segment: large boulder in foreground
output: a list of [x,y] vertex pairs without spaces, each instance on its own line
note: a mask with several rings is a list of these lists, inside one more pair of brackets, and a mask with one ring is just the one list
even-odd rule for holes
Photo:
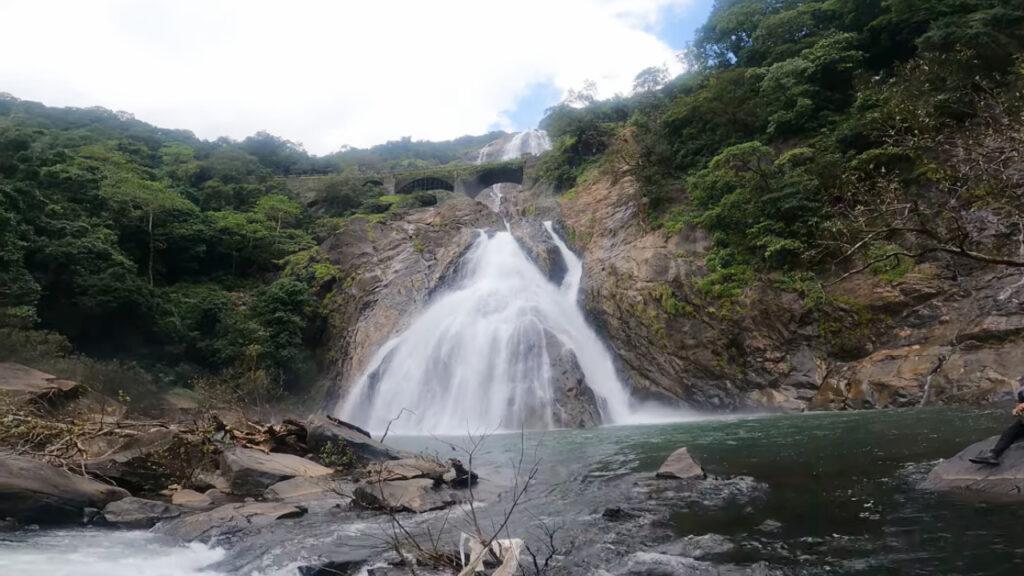
[[1013,445],[1003,454],[1001,466],[977,465],[967,459],[993,447],[998,437],[992,437],[971,445],[954,456],[943,461],[934,468],[923,483],[922,487],[929,490],[958,493],[965,495],[987,499],[1024,501],[1024,444],[1020,443]]
[[310,418],[306,423],[307,431],[307,445],[312,453],[319,454],[325,446],[340,443],[345,448],[349,450],[356,459],[363,461],[394,460],[402,458],[402,454],[372,439],[364,430],[340,420],[326,416],[317,415]]
[[254,502],[227,504],[206,512],[184,516],[162,523],[155,529],[160,533],[187,541],[199,540],[205,542],[239,533],[251,527],[257,527],[269,524],[282,519],[301,517],[306,513],[306,509],[300,506],[273,502]]
[[50,524],[82,521],[84,508],[102,509],[109,503],[129,496],[128,491],[79,476],[37,460],[25,457],[3,454],[0,458],[0,518],[12,518],[18,521]]
[[698,463],[690,456],[686,447],[682,447],[673,452],[666,460],[659,469],[656,474],[656,478],[669,479],[694,479],[705,478],[706,474]]
[[232,493],[242,495],[258,495],[273,484],[295,477],[317,477],[330,475],[335,471],[310,460],[289,454],[273,453],[266,453],[253,449],[238,447],[225,449],[221,456],[221,470],[229,482]]

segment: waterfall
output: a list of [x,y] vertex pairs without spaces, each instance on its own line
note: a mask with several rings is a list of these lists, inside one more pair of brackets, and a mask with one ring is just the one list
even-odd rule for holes
[[436,297],[408,329],[381,348],[366,375],[358,382],[342,408],[342,417],[377,431],[383,430],[393,418],[410,409],[391,425],[391,431],[406,433],[442,433],[461,434],[499,429],[542,429],[555,427],[552,406],[556,390],[552,390],[550,344],[573,350],[587,383],[597,398],[603,423],[622,422],[629,414],[629,396],[619,381],[607,349],[585,319],[576,301],[583,266],[546,224],[566,258],[570,270],[560,287],[549,281],[533,263],[508,231],[482,232],[464,259],[464,277],[452,289]]
[[544,130],[534,129],[516,133],[509,138],[503,137],[487,144],[478,153],[476,163],[481,164],[492,162],[512,160],[528,155],[538,156],[551,148],[550,138]]

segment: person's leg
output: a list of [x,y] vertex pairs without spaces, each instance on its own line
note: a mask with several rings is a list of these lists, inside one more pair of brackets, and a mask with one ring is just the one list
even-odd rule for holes
[[1019,419],[1015,419],[1013,424],[1005,430],[991,451],[998,457],[1001,456],[1012,444],[1024,438],[1024,423]]
[[987,465],[998,465],[1002,455],[1011,445],[1019,440],[1024,439],[1024,424],[1019,419],[1015,419],[1013,424],[1006,429],[992,448],[968,459],[972,463]]

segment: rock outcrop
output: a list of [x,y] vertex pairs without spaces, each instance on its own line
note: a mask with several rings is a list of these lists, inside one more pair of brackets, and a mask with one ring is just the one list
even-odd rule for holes
[[547,332],[545,336],[548,357],[550,364],[550,382],[553,396],[552,419],[556,426],[566,428],[582,428],[600,425],[602,421],[597,397],[587,383],[586,378],[573,350],[563,345],[554,334]]
[[357,459],[361,461],[394,460],[402,458],[403,454],[372,439],[368,433],[343,421],[327,416],[313,416],[307,422],[307,445],[312,453],[318,454],[327,446],[340,444],[351,453]]
[[707,477],[704,471],[701,467],[690,455],[686,447],[681,447],[673,452],[660,467],[656,474],[656,478],[669,479],[693,479]]
[[108,504],[103,510],[103,515],[105,520],[110,523],[124,528],[143,529],[150,528],[162,520],[179,517],[182,513],[182,509],[174,505],[162,502],[133,497],[128,497]]
[[84,390],[82,386],[76,382],[60,378],[20,364],[7,362],[0,362],[0,395],[18,401],[28,400],[47,403],[52,403],[74,398],[82,394]]
[[[1024,283],[1019,271],[941,256],[919,261],[903,275],[892,279],[865,272],[826,288],[831,306],[824,310],[811,309],[797,294],[766,283],[750,286],[730,301],[721,301],[700,290],[709,272],[705,261],[711,245],[703,230],[688,224],[674,233],[651,226],[645,216],[644,201],[632,180],[623,173],[607,173],[579,185],[572,194],[560,198],[561,216],[568,241],[585,259],[582,300],[620,362],[620,372],[637,396],[713,410],[761,409],[790,410],[917,406],[932,403],[977,404],[1008,398],[1014,392],[1014,379],[1024,371]],[[979,214],[993,243],[1018,238],[1018,223],[1002,221],[995,215]],[[525,217],[538,206],[550,206],[550,194],[528,190],[509,206],[516,217]]]
[[221,456],[221,470],[227,478],[234,494],[245,495],[258,495],[275,483],[295,477],[315,477],[331,475],[335,470],[320,465],[310,460],[289,454],[267,453],[252,449],[239,447],[225,449]]
[[17,521],[50,524],[80,522],[86,508],[102,509],[110,503],[128,497],[129,493],[125,490],[72,474],[64,470],[30,458],[2,453],[0,457],[0,518],[12,518]]
[[324,381],[332,384],[327,404],[334,405],[368,367],[372,357],[386,340],[403,329],[432,294],[459,276],[458,264],[461,257],[477,238],[481,229],[503,227],[500,217],[483,204],[468,198],[456,198],[436,206],[410,211],[397,220],[381,223],[359,218],[353,219],[339,232],[325,242],[320,248],[345,277],[344,285],[336,287],[337,296],[328,303],[332,329],[328,337],[335,362]]
[[418,513],[445,508],[462,500],[460,496],[451,490],[435,489],[435,482],[427,478],[417,478],[417,479],[382,482],[372,481],[357,487],[354,492],[354,498],[357,503],[367,508],[377,510],[389,510],[393,512],[411,512]]
[[954,456],[941,462],[929,474],[922,485],[923,489],[945,492],[983,499],[1024,501],[1024,444],[1015,444],[1006,451],[999,466],[990,466],[971,463],[968,458],[993,447],[998,437],[992,437],[978,442],[966,448]]
[[282,503],[268,502],[243,503],[227,504],[206,512],[189,515],[163,522],[157,526],[156,530],[163,534],[186,541],[199,541],[206,542],[240,532],[248,528],[262,526],[284,519],[302,517],[307,511],[300,506]]

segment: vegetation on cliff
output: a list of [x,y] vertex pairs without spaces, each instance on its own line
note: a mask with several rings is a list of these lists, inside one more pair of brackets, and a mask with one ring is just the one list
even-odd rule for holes
[[664,75],[655,68],[640,74],[633,96],[596,101],[586,89],[549,111],[543,123],[555,140],[555,149],[540,166],[540,176],[566,189],[601,164],[625,164],[641,188],[652,224],[673,231],[688,223],[703,226],[714,240],[705,289],[720,294],[734,293],[762,273],[841,273],[865,270],[890,276],[906,270],[914,260],[938,253],[996,264],[1023,266],[1016,253],[1016,242],[991,243],[1019,229],[1005,224],[1020,221],[1021,175],[1005,167],[1020,158],[1024,83],[1024,3],[991,0],[719,0],[688,53],[690,71],[658,88]]

